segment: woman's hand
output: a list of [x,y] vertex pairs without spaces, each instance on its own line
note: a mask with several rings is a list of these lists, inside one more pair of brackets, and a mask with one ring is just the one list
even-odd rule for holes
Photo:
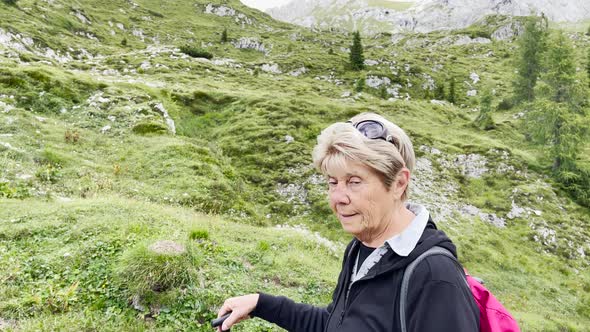
[[218,312],[218,318],[230,312],[232,314],[223,322],[222,326],[218,327],[219,332],[228,330],[235,324],[243,320],[250,318],[249,315],[255,308],[257,304],[259,298],[259,294],[251,294],[242,296],[230,298],[226,300],[223,305]]

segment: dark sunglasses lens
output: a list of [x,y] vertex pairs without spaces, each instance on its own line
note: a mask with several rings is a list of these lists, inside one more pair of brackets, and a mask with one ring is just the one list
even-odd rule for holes
[[362,122],[357,125],[357,129],[365,136],[368,138],[372,139],[379,138],[382,136],[383,132],[383,128],[381,124],[374,122]]

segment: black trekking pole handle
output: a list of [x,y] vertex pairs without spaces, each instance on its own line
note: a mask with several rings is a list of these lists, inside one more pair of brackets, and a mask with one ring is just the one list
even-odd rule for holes
[[[222,325],[223,322],[230,316],[231,312],[230,312],[218,318],[212,320],[211,322],[211,326],[214,328]],[[230,331],[229,329],[227,330],[223,330],[226,331]]]

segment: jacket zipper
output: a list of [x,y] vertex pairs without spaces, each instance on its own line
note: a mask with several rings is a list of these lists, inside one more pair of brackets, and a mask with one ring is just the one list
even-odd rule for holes
[[[346,293],[345,297],[344,308],[341,313],[340,318],[338,324],[339,327],[342,323],[346,309],[348,296],[350,291],[350,287]],[[324,332],[328,332],[329,324],[330,321],[334,312],[333,312],[329,315]],[[347,262],[349,262],[349,259],[352,252],[356,245],[356,243],[354,243],[351,247],[348,253],[347,258]],[[337,299],[336,297],[335,308],[341,297],[342,292],[339,292]],[[346,276],[345,279],[346,281]]]
[[348,303],[348,299],[352,285],[349,287],[346,293],[344,301],[344,307],[341,313],[340,318],[338,323],[338,327],[341,326],[342,322],[343,322],[344,316],[345,315]]

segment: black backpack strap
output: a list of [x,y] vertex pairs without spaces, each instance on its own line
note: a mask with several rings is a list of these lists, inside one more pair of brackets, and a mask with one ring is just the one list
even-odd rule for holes
[[[419,256],[413,261],[405,268],[401,286],[400,296],[399,311],[401,328],[401,332],[407,332],[406,312],[407,296],[409,286],[409,282],[414,271],[420,262],[426,258],[433,255],[443,255],[448,257],[452,259],[452,260],[464,276],[464,272],[463,268],[452,253],[447,249],[438,246],[434,246],[423,253]],[[462,279],[465,281],[466,288],[469,289],[469,286],[465,278]]]

